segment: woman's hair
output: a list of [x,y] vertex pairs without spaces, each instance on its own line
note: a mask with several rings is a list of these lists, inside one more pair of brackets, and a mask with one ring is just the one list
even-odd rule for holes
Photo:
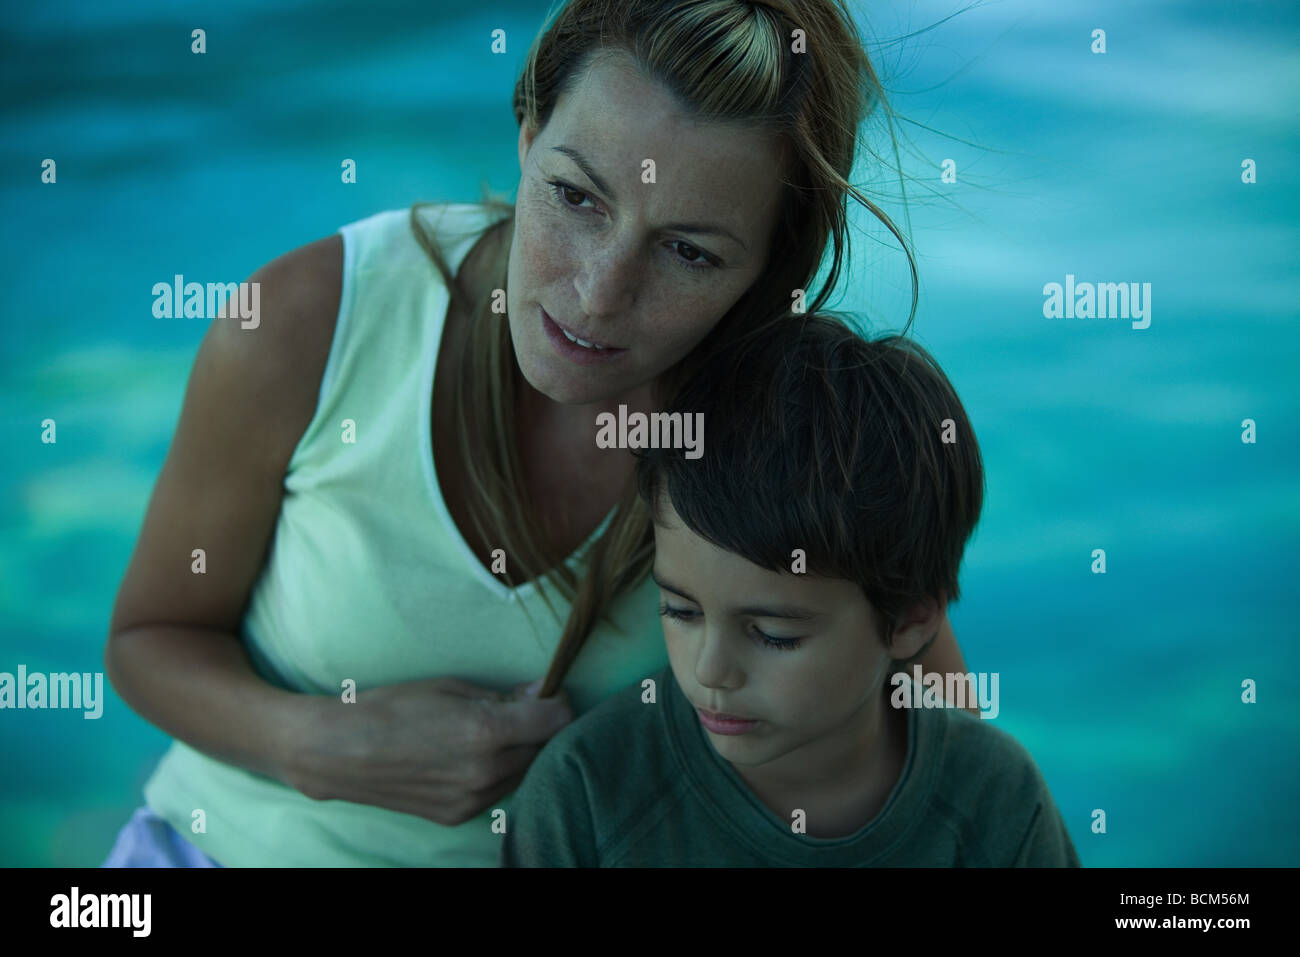
[[[959,598],[958,574],[964,548],[977,523],[983,502],[984,474],[977,440],[956,392],[932,356],[916,342],[894,334],[869,341],[829,314],[787,323],[730,356],[719,356],[667,404],[667,414],[703,415],[706,436],[702,456],[690,460],[680,450],[656,448],[637,451],[637,485],[657,522],[666,501],[690,530],[720,548],[770,571],[805,573],[855,582],[876,611],[886,646],[902,617],[924,600],[953,601]],[[803,551],[803,567],[796,569],[796,548]]]
[[[664,86],[698,120],[742,123],[748,129],[775,134],[785,156],[783,199],[763,272],[690,355],[655,381],[656,401],[672,395],[712,353],[731,350],[776,324],[791,321],[794,290],[809,290],[829,242],[833,251],[828,273],[816,296],[806,295],[806,312],[819,310],[833,291],[849,252],[847,197],[860,202],[894,234],[907,255],[912,280],[912,316],[916,310],[917,278],[913,252],[888,216],[850,182],[861,122],[879,106],[888,120],[896,153],[892,114],[844,0],[570,0],[534,40],[514,93],[515,120],[539,131],[594,53],[616,50],[631,53],[645,74]],[[548,555],[528,501],[513,425],[520,374],[506,321],[492,311],[487,292],[473,303],[421,226],[416,204],[411,207],[411,227],[471,320],[455,361],[450,414],[457,425],[459,460],[468,475],[468,506],[477,534],[509,554],[510,585],[545,575],[572,604],[541,695],[553,694],[592,627],[619,593],[648,575],[654,556],[649,514],[630,480],[606,529],[588,551],[581,583],[558,555]],[[510,243],[497,241],[485,274],[496,278],[488,287],[506,288]],[[512,229],[513,206],[492,200],[487,204],[502,217],[488,229]]]

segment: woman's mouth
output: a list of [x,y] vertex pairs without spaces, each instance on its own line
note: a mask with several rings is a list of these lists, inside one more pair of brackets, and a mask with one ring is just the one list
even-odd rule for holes
[[552,345],[561,356],[578,364],[587,365],[614,360],[629,350],[624,347],[617,347],[595,340],[587,339],[559,325],[544,309],[539,307],[545,332]]

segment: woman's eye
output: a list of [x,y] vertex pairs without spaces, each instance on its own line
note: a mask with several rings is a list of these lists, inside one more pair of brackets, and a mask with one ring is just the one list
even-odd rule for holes
[[564,205],[572,209],[578,209],[582,207],[584,202],[591,198],[588,195],[559,181],[554,181],[549,184],[553,195]]
[[699,249],[681,241],[675,241],[674,245],[678,248],[678,256],[684,265],[697,268],[712,268],[714,265],[706,255]]
[[[718,268],[720,264],[706,253],[690,244],[677,239],[668,245],[673,249],[672,258],[677,265],[689,271],[703,272]],[[576,212],[596,209],[595,202],[589,194],[574,188],[561,181],[549,181],[550,192],[557,202],[566,209]],[[590,200],[593,204],[590,208],[583,205]]]

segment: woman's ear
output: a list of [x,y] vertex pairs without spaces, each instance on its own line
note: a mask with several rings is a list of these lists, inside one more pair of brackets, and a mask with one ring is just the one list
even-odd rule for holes
[[536,131],[532,129],[526,121],[520,124],[520,132],[518,146],[520,167],[522,173],[524,166],[527,153],[536,135]]

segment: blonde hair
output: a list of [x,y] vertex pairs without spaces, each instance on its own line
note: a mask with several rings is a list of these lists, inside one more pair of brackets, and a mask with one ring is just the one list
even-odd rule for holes
[[[663,85],[700,120],[743,123],[749,128],[775,134],[785,153],[784,191],[765,269],[693,352],[654,382],[656,402],[671,396],[711,354],[733,349],[778,323],[792,320],[791,295],[813,281],[829,240],[833,251],[826,279],[805,310],[814,314],[832,294],[848,254],[847,196],[861,203],[897,238],[907,256],[913,284],[909,327],[916,309],[918,283],[913,251],[887,215],[849,182],[861,123],[877,106],[885,112],[897,156],[891,111],[844,0],[571,0],[556,14],[553,10],[532,46],[514,92],[515,120],[539,132],[562,95],[593,54],[616,49],[632,54],[646,75]],[[501,546],[510,557],[509,585],[545,576],[572,605],[540,694],[554,693],[592,628],[617,596],[649,574],[653,559],[653,527],[632,475],[603,534],[592,543],[581,582],[565,564],[546,555],[538,525],[528,509],[520,456],[515,443],[514,412],[520,374],[507,323],[491,311],[487,293],[473,302],[419,222],[417,202],[410,210],[411,228],[471,320],[449,369],[454,377],[450,414],[457,426],[459,458],[467,472],[469,509],[478,536]],[[485,268],[495,288],[506,288],[510,243],[499,243]],[[512,227],[512,204],[486,199],[495,221],[488,231]],[[802,31],[807,52],[792,52],[796,30]],[[488,427],[468,428],[477,419]]]

